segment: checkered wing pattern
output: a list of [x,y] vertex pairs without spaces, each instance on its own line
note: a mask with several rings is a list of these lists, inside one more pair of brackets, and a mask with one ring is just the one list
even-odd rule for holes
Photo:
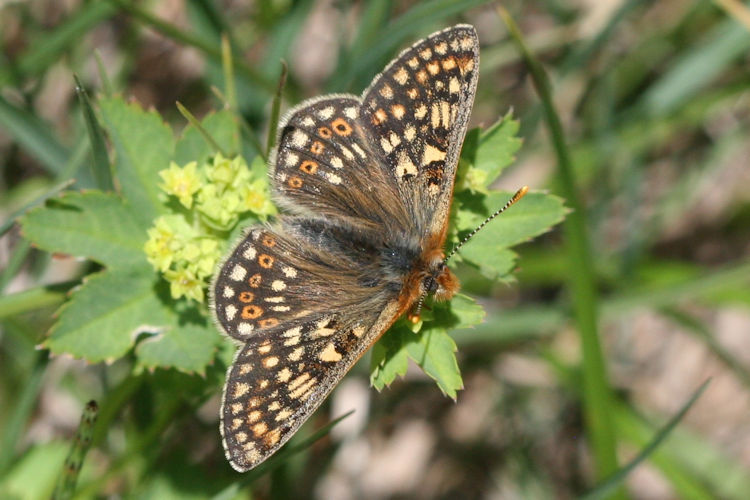
[[361,121],[372,139],[373,148],[384,156],[386,166],[397,182],[401,197],[407,205],[410,213],[419,218],[418,226],[430,235],[443,233],[446,229],[456,169],[476,90],[479,65],[479,44],[474,28],[467,25],[459,25],[434,34],[406,50],[379,75],[364,94]]
[[221,428],[227,457],[234,468],[242,472],[256,466],[287,441],[366,350],[421,294],[423,269],[434,255],[442,254],[457,161],[475,91],[478,65],[478,43],[473,27],[461,25],[432,35],[406,50],[377,77],[363,96],[334,95],[306,101],[291,111],[280,126],[271,179],[277,200],[288,212],[272,227],[253,227],[224,262],[212,287],[212,304],[218,323],[227,334],[243,344],[229,371],[224,392]]

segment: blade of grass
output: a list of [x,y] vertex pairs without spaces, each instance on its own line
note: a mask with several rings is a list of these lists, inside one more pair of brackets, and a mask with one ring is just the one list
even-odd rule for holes
[[56,487],[53,495],[53,499],[60,500],[71,498],[75,492],[75,488],[83,462],[92,442],[93,428],[98,415],[98,405],[94,400],[90,400],[85,406],[77,432],[68,455],[65,460],[63,470]]
[[627,475],[653,453],[670,434],[684,417],[688,411],[702,394],[711,382],[709,378],[697,389],[691,397],[663,428],[659,430],[650,443],[645,447],[641,451],[636,457],[594,489],[581,497],[581,500],[597,500],[605,498],[614,492],[623,482]]
[[17,449],[17,443],[24,435],[23,431],[36,405],[41,389],[44,376],[48,362],[48,351],[37,352],[31,372],[26,374],[24,382],[16,398],[12,400],[14,404],[8,405],[9,413],[3,427],[3,434],[0,440],[0,478],[12,463]]
[[70,153],[54,136],[50,127],[32,113],[11,104],[0,95],[0,128],[4,129],[6,133],[22,146],[27,153],[38,160],[48,171],[54,174],[59,174],[68,160]]
[[[224,93],[225,99],[225,103],[234,114],[238,115],[238,108],[234,69],[232,55],[232,47],[229,39],[226,34],[222,34],[221,41],[222,63],[222,67],[224,75],[225,88]],[[234,122],[234,128],[232,148],[235,153],[240,153],[240,143],[239,145],[240,135],[236,119]]]
[[97,71],[102,85],[102,92],[105,97],[111,97],[113,94],[113,88],[110,80],[105,68],[100,52],[97,48],[94,52],[94,55],[97,67]]
[[[528,50],[517,27],[507,11],[500,6],[498,10],[510,33],[511,37],[517,45],[529,70],[535,87],[542,103],[546,122],[550,132],[558,161],[558,175],[560,187],[572,210],[563,224],[570,266],[569,284],[575,317],[581,339],[583,357],[584,411],[596,466],[597,478],[604,478],[618,471],[616,441],[611,413],[611,407],[613,399],[598,335],[598,304],[594,272],[591,266],[593,262],[586,223],[584,207],[579,195],[561,123],[553,105],[550,86],[546,74],[538,61]],[[613,494],[613,498],[625,498],[623,489]]]
[[190,111],[186,108],[177,100],[176,105],[179,111],[188,122],[197,129],[209,145],[217,152],[226,157],[230,157],[230,154],[223,150],[211,135],[203,128],[201,124]]
[[114,190],[113,175],[107,152],[107,148],[104,137],[104,133],[94,111],[88,96],[77,75],[73,75],[76,85],[76,92],[79,98],[86,127],[89,137],[93,159],[91,166],[92,172],[97,188],[104,191],[110,191]]
[[276,136],[276,132],[278,125],[283,90],[286,84],[287,72],[288,69],[285,61],[281,59],[281,72],[278,83],[278,87],[272,103],[271,114],[269,120],[267,141],[266,150],[266,158],[270,157],[273,148],[275,144]]

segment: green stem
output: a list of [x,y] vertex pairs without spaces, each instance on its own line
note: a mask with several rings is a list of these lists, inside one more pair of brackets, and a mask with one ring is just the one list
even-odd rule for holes
[[[596,475],[599,480],[617,472],[616,440],[611,412],[613,397],[600,344],[597,327],[598,313],[598,300],[594,273],[592,268],[593,260],[586,223],[585,209],[578,192],[568,149],[565,140],[562,126],[553,104],[549,82],[542,66],[526,47],[520,32],[509,14],[503,8],[499,8],[500,15],[523,56],[542,104],[546,122],[550,132],[558,161],[558,174],[560,187],[572,210],[563,225],[570,271],[568,278],[575,319],[580,334],[583,357],[584,413],[596,466]],[[618,489],[612,498],[625,498],[624,490]]]

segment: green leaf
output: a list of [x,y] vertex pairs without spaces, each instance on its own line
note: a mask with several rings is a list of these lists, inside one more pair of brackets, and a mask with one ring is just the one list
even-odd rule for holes
[[85,193],[69,192],[57,198],[50,199],[45,206],[34,209],[21,219],[23,231],[26,237],[41,248],[53,252],[59,252],[81,257],[86,257],[112,268],[126,268],[146,262],[143,247],[146,240],[146,232],[135,218],[133,209],[123,202],[121,198],[115,194],[90,191]]
[[171,309],[155,293],[157,278],[150,266],[145,261],[142,265],[110,270],[88,276],[81,287],[74,292],[71,298],[59,311],[59,319],[43,344],[55,354],[66,354],[92,362],[112,361],[123,356],[134,345],[137,335],[144,332],[158,332],[171,322]]
[[463,388],[463,384],[455,354],[457,348],[455,342],[447,333],[445,329],[439,326],[434,326],[423,329],[417,336],[415,341],[408,342],[406,346],[408,355],[420,366],[425,373],[436,381],[440,389],[448,396],[455,400],[457,395],[457,391]]
[[[510,209],[488,224],[463,246],[459,252],[463,259],[474,264],[487,276],[493,279],[505,275],[512,269],[516,255],[506,248],[526,241],[547,231],[564,218],[566,211],[561,198],[541,193],[530,193]],[[475,228],[484,220],[485,214],[460,210],[456,225],[461,231]],[[512,193],[492,192],[483,201],[484,205],[489,207],[487,213],[495,207],[501,207],[511,197]]]
[[500,174],[503,170],[513,162],[516,154],[522,144],[522,139],[517,137],[520,124],[518,120],[513,120],[512,111],[509,111],[504,117],[500,118],[497,122],[481,133],[473,164],[474,167],[487,173],[484,186],[489,186]]
[[[453,321],[450,325],[451,329],[462,329],[469,328],[482,323],[486,315],[484,308],[480,305],[471,297],[461,294],[456,294],[450,302],[450,306],[449,310],[452,317]],[[440,319],[440,315],[436,313],[436,318]]]
[[96,187],[104,191],[112,191],[114,187],[111,168],[104,138],[104,133],[92,106],[91,102],[86,91],[76,75],[74,75],[76,85],[76,89],[90,142],[93,160],[91,164],[93,177],[96,183]]
[[140,365],[146,368],[174,368],[187,373],[196,373],[203,375],[208,364],[213,361],[222,338],[215,326],[194,310],[189,313],[171,317],[170,325],[155,335],[140,342],[136,348],[136,353]]
[[[195,126],[190,125],[185,128],[181,137],[176,143],[174,161],[181,166],[193,161],[204,161],[218,152],[212,146]],[[218,145],[224,151],[237,154],[234,150],[234,145],[239,139],[234,137],[237,131],[236,117],[227,109],[206,115],[200,123],[203,129]]]
[[158,183],[158,172],[168,167],[173,154],[174,142],[171,130],[163,121],[160,115],[154,111],[145,111],[136,104],[127,103],[121,98],[105,98],[100,101],[101,114],[116,152],[115,169],[121,192],[130,204],[135,207],[134,214],[144,227],[148,227],[157,216],[165,211],[164,207],[160,201]]
[[404,376],[408,368],[408,360],[406,346],[409,340],[415,338],[415,334],[400,321],[395,326],[388,330],[378,342],[373,346],[371,358],[370,381],[371,385],[379,391],[388,386],[399,376]]
[[63,462],[69,447],[68,443],[60,441],[54,441],[34,446],[21,457],[4,476],[0,482],[0,497],[8,499],[30,500],[44,498],[51,498],[59,472],[59,467]]

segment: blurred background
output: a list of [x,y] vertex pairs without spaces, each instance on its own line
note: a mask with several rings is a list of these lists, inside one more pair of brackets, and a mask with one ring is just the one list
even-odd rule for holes
[[[712,383],[660,449],[626,478],[623,499],[746,498],[750,496],[750,251],[750,15],[742,3],[731,1],[540,0],[503,2],[548,72],[570,153],[593,257],[577,264],[594,274],[598,333],[613,394],[607,405],[621,465],[633,458],[708,377]],[[242,483],[223,458],[217,422],[222,372],[217,370],[203,377],[160,371],[133,374],[131,359],[93,366],[37,349],[67,293],[92,269],[90,263],[33,249],[14,225],[0,238],[0,497],[48,498],[88,399],[100,401],[107,426],[98,428],[79,483],[81,497],[208,498],[223,491],[226,498],[576,498],[599,481],[584,412],[583,356],[571,285],[570,243],[562,227],[516,249],[520,257],[514,283],[492,283],[463,268],[464,291],[478,297],[489,313],[484,326],[455,333],[465,388],[454,403],[417,369],[380,394],[369,388],[366,362],[355,368],[300,434],[304,436],[354,407],[357,411],[316,444],[270,473]],[[510,191],[524,184],[563,196],[555,153],[526,67],[493,3],[480,1],[250,1],[170,0],[160,1],[0,1],[0,212],[3,222],[63,179],[77,178],[76,188],[88,187],[89,144],[73,79],[74,72],[92,96],[102,88],[94,50],[116,91],[160,112],[177,130],[184,126],[175,100],[200,116],[221,105],[211,87],[223,88],[218,39],[226,32],[244,66],[236,70],[241,113],[263,142],[282,58],[290,68],[282,109],[326,92],[361,92],[380,68],[403,47],[436,30],[462,21],[475,25],[481,42],[481,73],[471,126],[490,125],[511,108],[520,120],[524,145],[497,185]]]

